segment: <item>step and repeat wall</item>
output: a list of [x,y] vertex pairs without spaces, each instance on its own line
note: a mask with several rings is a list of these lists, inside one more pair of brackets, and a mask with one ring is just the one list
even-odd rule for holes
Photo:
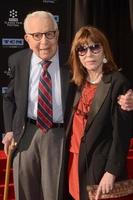
[[1,39],[0,46],[0,140],[2,137],[2,135],[4,131],[2,108],[2,98],[5,91],[7,87],[9,81],[8,76],[8,67],[7,63],[8,59],[8,56],[15,52],[27,47],[27,43],[24,40],[23,19],[24,21],[25,16],[30,12],[39,10],[43,10],[51,12],[54,16],[59,26],[60,34],[59,41],[64,45],[69,45],[70,41],[71,28],[70,25],[71,14],[70,1],[68,0],[26,0],[20,1],[16,0],[8,1],[10,0],[5,0],[0,7],[1,18],[0,21],[0,41]]

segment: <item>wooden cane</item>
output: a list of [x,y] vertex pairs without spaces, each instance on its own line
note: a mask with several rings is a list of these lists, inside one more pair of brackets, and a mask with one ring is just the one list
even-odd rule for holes
[[8,200],[8,196],[9,186],[9,180],[10,176],[11,164],[12,155],[14,147],[14,144],[13,143],[9,146],[7,159],[6,166],[6,170],[5,179],[4,194],[3,200]]

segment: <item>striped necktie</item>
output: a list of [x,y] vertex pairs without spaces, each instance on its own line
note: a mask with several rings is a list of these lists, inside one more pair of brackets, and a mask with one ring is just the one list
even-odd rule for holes
[[52,83],[50,75],[48,71],[47,70],[49,66],[51,63],[51,61],[46,61],[42,63],[43,70],[41,74],[39,83],[38,92],[38,101],[37,118],[37,126],[45,133],[48,129],[52,127],[53,122],[52,101]]

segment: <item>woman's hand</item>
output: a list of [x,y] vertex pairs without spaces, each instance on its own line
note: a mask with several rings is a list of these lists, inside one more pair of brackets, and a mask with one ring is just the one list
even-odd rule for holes
[[102,178],[100,182],[96,193],[95,200],[98,200],[99,199],[101,194],[109,193],[113,188],[113,187],[115,180],[115,176],[112,174],[108,172],[105,172],[105,173]]

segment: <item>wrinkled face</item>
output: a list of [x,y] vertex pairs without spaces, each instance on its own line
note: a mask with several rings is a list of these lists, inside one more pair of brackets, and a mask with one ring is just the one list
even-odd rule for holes
[[87,44],[80,45],[77,49],[77,51],[80,61],[82,64],[87,70],[88,71],[99,71],[100,67],[102,70],[103,62],[104,54],[103,49],[100,43],[95,43],[90,40],[89,39]]
[[[52,20],[48,17],[44,19],[45,18],[35,17],[33,18],[31,18],[28,24],[28,31],[25,35],[25,39],[29,45],[29,46],[37,56],[44,60],[48,60],[52,58],[55,54],[57,49],[58,41],[58,36],[59,34],[57,29],[56,31]],[[41,33],[46,33],[44,34],[39,34]]]

